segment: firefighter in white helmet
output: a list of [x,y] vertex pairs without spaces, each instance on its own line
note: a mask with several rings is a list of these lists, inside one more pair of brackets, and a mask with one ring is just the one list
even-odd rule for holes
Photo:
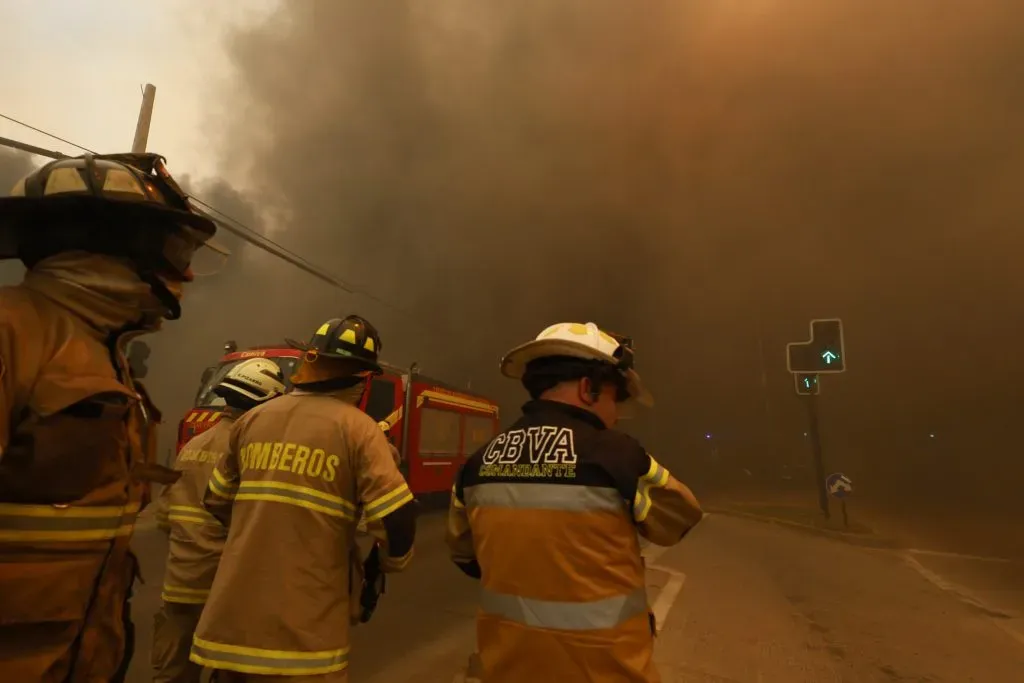
[[520,380],[530,395],[519,420],[470,457],[455,479],[449,512],[447,539],[454,562],[465,574],[481,580],[481,606],[477,630],[482,679],[488,683],[600,680],[645,683],[659,680],[652,660],[655,623],[648,605],[638,534],[663,547],[677,543],[703,517],[700,507],[690,490],[670,475],[635,439],[614,429],[623,402],[654,405],[635,368],[632,340],[601,331],[595,323],[562,323],[548,327],[532,341],[512,349],[500,362],[503,375]]
[[137,514],[149,501],[150,482],[171,483],[175,474],[155,461],[155,427],[160,415],[133,376],[125,353],[130,341],[180,316],[183,289],[193,278],[194,259],[216,231],[215,223],[194,209],[157,154],[85,155],[47,163],[17,183],[9,197],[0,198],[0,260],[19,259],[28,269],[22,284],[0,288],[0,681],[124,681],[134,643],[128,597],[138,568],[129,544]]
[[227,450],[230,431],[236,419],[247,411],[283,394],[286,389],[280,367],[270,359],[256,358],[243,361],[230,368],[213,390],[226,403],[215,424],[186,443],[177,456],[174,469],[181,472],[181,479],[162,491],[155,516],[158,526],[169,534],[170,542],[162,594],[163,605],[155,616],[151,659],[154,683],[199,683],[203,668],[189,660],[193,636],[209,594],[227,536],[227,529],[201,506],[213,468]]
[[[403,571],[412,559],[416,517],[414,498],[396,464],[386,436],[373,419],[357,407],[372,377],[383,372],[378,356],[382,346],[379,334],[369,322],[357,315],[327,321],[317,329],[309,343],[289,342],[307,353],[292,380],[295,390],[240,417],[231,433],[229,449],[213,471],[204,501],[205,508],[231,526],[225,552],[193,641],[191,660],[217,670],[217,680],[223,683],[256,680],[320,683],[344,683],[347,679],[350,626],[369,620],[379,594],[383,573]],[[376,542],[364,566],[354,549],[357,520],[363,512]]]

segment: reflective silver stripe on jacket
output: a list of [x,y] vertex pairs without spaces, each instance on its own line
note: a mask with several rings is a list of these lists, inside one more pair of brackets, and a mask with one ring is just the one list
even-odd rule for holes
[[617,489],[569,484],[539,483],[510,483],[489,482],[465,487],[464,492],[465,504],[467,508],[480,507],[502,507],[555,510],[624,512],[628,510],[626,503]]
[[0,541],[19,542],[73,542],[107,540],[131,534],[139,508],[138,503],[121,506],[65,506],[26,504],[0,503]]
[[531,627],[578,631],[614,628],[625,621],[647,611],[647,600],[645,588],[639,588],[628,594],[589,602],[559,602],[534,599],[498,593],[482,588],[480,605],[483,611],[491,615],[498,616]]
[[190,659],[194,662],[208,667],[262,675],[296,676],[326,674],[346,668],[349,650],[347,647],[329,651],[307,652],[283,651],[223,644],[205,640],[195,636],[191,650]]

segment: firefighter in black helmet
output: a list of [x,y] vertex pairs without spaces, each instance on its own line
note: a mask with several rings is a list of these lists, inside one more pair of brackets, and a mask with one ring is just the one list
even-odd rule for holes
[[91,155],[51,161],[19,182],[8,197],[0,198],[0,259],[20,259],[28,269],[23,284],[0,289],[0,616],[0,681],[123,681],[134,640],[127,604],[137,565],[128,545],[137,512],[148,503],[150,481],[172,482],[174,474],[155,463],[155,431],[149,427],[160,418],[141,385],[134,382],[124,350],[135,336],[156,330],[164,319],[178,318],[183,284],[192,279],[191,259],[215,232],[214,222],[194,211],[157,154]]
[[[345,682],[349,640],[348,626],[369,620],[382,585],[382,573],[402,571],[412,559],[415,528],[414,498],[393,458],[390,445],[380,426],[358,407],[371,377],[382,372],[379,356],[383,344],[377,330],[367,320],[355,315],[322,323],[308,343],[288,342],[306,353],[293,379],[294,391],[245,413],[234,426],[227,453],[215,469],[204,500],[208,510],[232,528],[193,642],[192,661],[218,670],[218,681],[243,681],[282,676],[314,675],[324,683]],[[377,544],[364,566],[355,543],[357,520],[363,514]],[[280,604],[289,605],[288,622],[280,620]],[[303,577],[301,581],[280,582],[280,576]]]

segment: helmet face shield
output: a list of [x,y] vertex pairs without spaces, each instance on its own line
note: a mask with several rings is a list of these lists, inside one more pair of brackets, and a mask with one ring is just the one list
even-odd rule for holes
[[173,272],[184,278],[190,270],[195,275],[202,276],[213,275],[221,270],[226,261],[228,253],[226,249],[210,242],[208,235],[187,226],[178,226],[176,230],[167,234],[164,238],[162,248],[163,259]]

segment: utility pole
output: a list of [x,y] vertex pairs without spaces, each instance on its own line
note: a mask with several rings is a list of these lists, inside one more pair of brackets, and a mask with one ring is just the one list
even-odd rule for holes
[[132,146],[132,153],[139,154],[146,152],[155,99],[155,86],[151,84],[146,84],[143,91],[143,98],[136,127],[134,139]]

